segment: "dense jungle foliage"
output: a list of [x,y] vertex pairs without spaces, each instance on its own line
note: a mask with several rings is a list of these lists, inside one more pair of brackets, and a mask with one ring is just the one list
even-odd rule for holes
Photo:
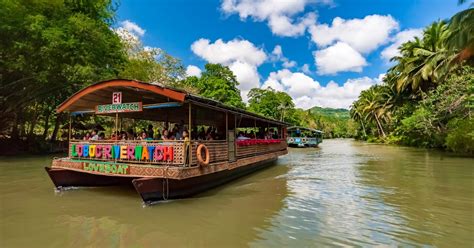
[[[472,8],[459,13],[448,21],[439,21],[426,28],[423,36],[402,45],[401,50],[402,55],[393,59],[396,64],[386,75],[383,84],[375,86],[363,92],[350,111],[342,109],[328,109],[317,107],[306,110],[296,108],[288,93],[267,89],[252,89],[248,96],[249,100],[247,104],[242,101],[236,77],[228,67],[216,64],[207,64],[200,77],[186,77],[184,67],[181,62],[161,49],[145,47],[137,37],[123,29],[117,28],[115,17],[116,6],[112,0],[55,0],[51,1],[31,0],[0,0],[0,33],[0,145],[12,150],[46,150],[47,145],[66,138],[65,131],[69,118],[64,114],[55,113],[55,108],[73,93],[93,83],[114,78],[126,78],[178,88],[231,105],[296,125],[305,126],[322,130],[326,138],[347,137],[358,137],[363,139],[418,146],[447,148],[455,151],[472,152],[474,135],[471,113],[473,96],[473,26],[474,20]],[[108,118],[93,117],[78,117],[76,121],[87,126],[95,123],[110,127],[114,123]]]

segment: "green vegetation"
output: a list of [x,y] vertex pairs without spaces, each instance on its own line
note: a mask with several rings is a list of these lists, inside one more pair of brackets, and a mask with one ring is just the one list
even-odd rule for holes
[[181,82],[176,84],[175,87],[182,88],[189,92],[193,92],[205,97],[216,100],[234,107],[244,108],[245,106],[240,95],[240,91],[237,87],[239,84],[235,76],[229,68],[218,64],[206,64],[205,69],[200,78],[193,76],[187,78]]
[[[357,137],[368,140],[427,147],[439,147],[461,152],[473,152],[474,133],[471,112],[474,100],[473,93],[474,15],[472,8],[458,13],[449,20],[436,22],[425,29],[423,37],[403,44],[401,48],[401,56],[394,58],[395,66],[388,71],[383,83],[364,91],[352,107],[350,113],[346,110],[315,107],[308,110],[297,109],[288,94],[270,89],[250,89],[248,106],[243,102],[238,87],[239,83],[230,68],[216,64],[208,64],[200,77],[185,77],[184,67],[178,59],[157,48],[145,47],[137,37],[122,29],[114,29],[115,7],[112,0],[57,0],[53,1],[31,0],[0,0],[0,14],[3,18],[0,24],[0,112],[0,145],[9,148],[0,150],[31,149],[42,149],[46,141],[55,142],[61,135],[61,129],[67,126],[67,116],[55,113],[55,108],[74,92],[93,83],[113,78],[128,78],[177,88],[266,116],[293,124],[323,130],[326,138],[343,137]],[[97,116],[76,118],[83,123],[111,126],[111,120]]]
[[423,33],[423,37],[405,43],[400,47],[401,55],[392,59],[396,63],[387,73],[382,83],[362,92],[358,100],[353,103],[350,114],[353,120],[358,123],[357,136],[365,140],[433,148],[441,148],[463,153],[474,153],[474,128],[471,111],[473,106],[474,94],[474,70],[473,66],[474,40],[474,9],[470,8],[455,15],[449,22],[443,21],[436,22],[426,28]]

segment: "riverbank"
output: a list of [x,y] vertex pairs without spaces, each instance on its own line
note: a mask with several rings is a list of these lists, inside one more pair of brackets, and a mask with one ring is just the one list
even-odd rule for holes
[[68,145],[67,141],[54,141],[54,142],[42,140],[41,141],[35,140],[19,139],[15,140],[9,139],[0,139],[0,156],[8,156],[31,155],[43,155],[59,153],[63,153],[67,152]]

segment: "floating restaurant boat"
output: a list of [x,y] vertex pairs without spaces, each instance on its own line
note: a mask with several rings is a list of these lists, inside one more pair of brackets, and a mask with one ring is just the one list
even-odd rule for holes
[[294,126],[287,128],[287,140],[288,146],[293,147],[317,147],[321,142],[322,144],[323,136],[323,132],[319,130],[302,127]]
[[[122,118],[161,122],[184,123],[190,131],[197,126],[214,126],[223,133],[222,138],[218,140],[178,140],[76,140],[71,138],[71,118],[70,122],[68,157],[53,159],[51,167],[45,168],[56,188],[61,189],[67,187],[89,187],[132,184],[145,203],[149,203],[162,200],[188,197],[268,166],[280,156],[287,154],[286,131],[287,123],[268,118],[179,90],[137,81],[116,79],[97,83],[80,90],[58,106],[57,113],[67,112],[70,116],[79,115],[96,115],[109,116],[115,119],[115,130],[118,130],[119,123]],[[279,134],[273,139],[253,139],[242,141],[236,139],[236,133],[239,128],[271,128]]]

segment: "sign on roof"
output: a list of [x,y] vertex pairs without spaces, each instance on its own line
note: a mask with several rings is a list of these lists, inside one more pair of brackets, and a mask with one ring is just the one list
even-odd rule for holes
[[112,104],[121,104],[122,102],[122,92],[113,92],[112,100]]
[[96,107],[95,114],[119,113],[134,112],[138,112],[142,111],[142,102],[134,102],[130,103],[113,104],[101,105],[97,105]]

